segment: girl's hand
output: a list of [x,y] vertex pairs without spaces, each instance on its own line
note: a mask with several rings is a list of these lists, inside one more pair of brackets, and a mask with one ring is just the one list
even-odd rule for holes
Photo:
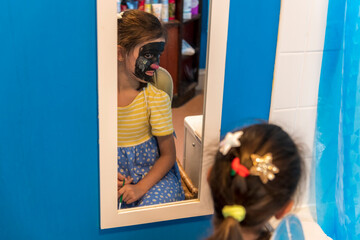
[[[133,179],[130,176],[126,177],[123,175],[119,173],[118,174],[118,190],[122,188],[123,186],[123,181],[125,178],[125,185],[128,184],[132,183]],[[120,195],[119,196],[120,198]]]
[[127,185],[126,185],[119,190],[118,191],[118,196],[124,195],[123,196],[123,201],[128,204],[130,204],[141,198],[146,192],[146,190],[145,190],[137,184],[129,184]]

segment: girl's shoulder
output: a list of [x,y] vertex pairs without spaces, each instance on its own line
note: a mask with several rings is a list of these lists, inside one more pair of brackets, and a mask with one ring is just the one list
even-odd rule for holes
[[169,98],[168,94],[162,90],[156,87],[150,83],[148,83],[148,85],[145,90],[147,94],[150,98],[159,98],[164,99]]

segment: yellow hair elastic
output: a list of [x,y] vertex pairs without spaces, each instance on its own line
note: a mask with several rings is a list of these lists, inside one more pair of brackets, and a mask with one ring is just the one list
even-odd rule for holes
[[222,213],[224,217],[224,218],[231,217],[232,217],[238,221],[239,222],[243,221],[245,217],[246,213],[246,212],[245,208],[241,205],[227,205],[222,208]]

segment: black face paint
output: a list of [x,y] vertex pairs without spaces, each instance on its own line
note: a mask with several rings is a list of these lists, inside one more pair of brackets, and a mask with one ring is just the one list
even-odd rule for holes
[[165,44],[164,42],[152,42],[154,43],[149,43],[140,48],[138,58],[136,59],[135,72],[135,76],[140,79],[147,81],[147,82],[152,81],[153,77],[154,76],[147,75],[146,72],[149,71],[154,71],[158,68],[152,68],[151,65],[154,64],[158,65],[160,61],[160,54],[163,52]]

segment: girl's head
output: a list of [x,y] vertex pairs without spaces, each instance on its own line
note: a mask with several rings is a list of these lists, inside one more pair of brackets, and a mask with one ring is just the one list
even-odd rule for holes
[[[222,141],[220,150],[217,152],[214,164],[209,175],[209,183],[214,203],[215,215],[214,214],[215,231],[213,239],[232,239],[232,236],[237,236],[241,235],[241,228],[252,229],[261,229],[270,218],[275,215],[281,216],[287,206],[291,205],[292,199],[297,188],[303,171],[303,161],[300,155],[298,148],[289,135],[278,126],[270,124],[257,124],[245,128],[238,132],[229,135]],[[224,217],[224,207],[238,205],[245,210],[244,218],[236,220],[234,217]]]
[[130,10],[122,13],[120,18],[118,20],[118,38],[119,60],[124,61],[129,69],[137,78],[146,82],[151,82],[153,78],[154,73],[159,66],[159,61],[160,55],[163,51],[167,37],[166,29],[154,15],[138,10]]

